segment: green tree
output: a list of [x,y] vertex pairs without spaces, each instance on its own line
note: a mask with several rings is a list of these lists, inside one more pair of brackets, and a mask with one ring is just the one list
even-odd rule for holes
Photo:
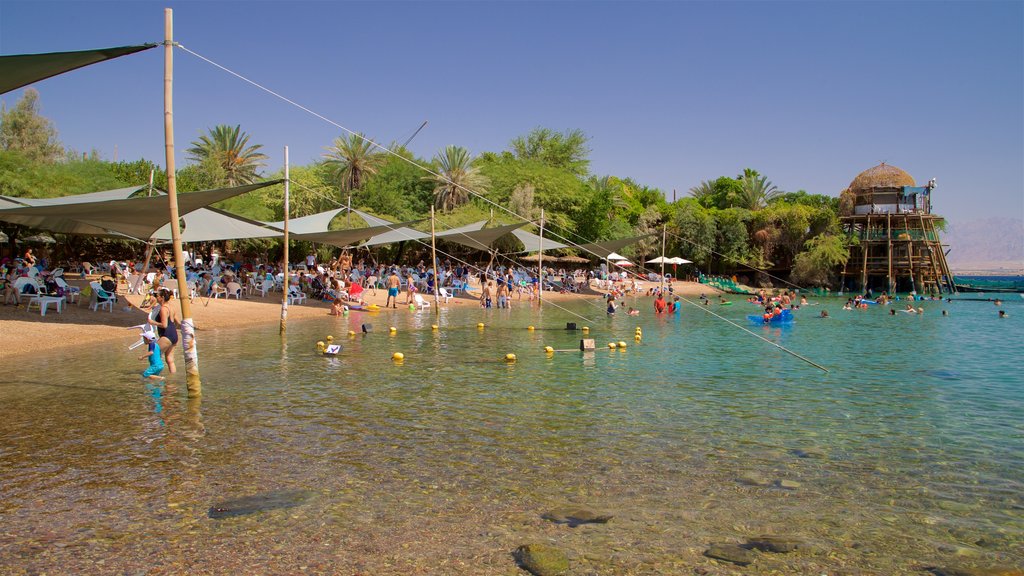
[[343,195],[347,193],[348,205],[350,205],[353,191],[360,189],[368,177],[376,173],[382,161],[383,157],[374,144],[362,134],[345,134],[335,139],[332,145],[326,148],[328,152],[323,155],[328,165],[333,169],[339,188]]
[[423,177],[435,183],[434,190],[435,204],[445,212],[449,212],[469,200],[471,191],[481,194],[485,194],[489,185],[489,179],[472,165],[472,160],[469,153],[465,148],[450,145],[446,147],[444,151],[435,156],[434,162],[438,169],[440,174]]
[[725,209],[738,205],[738,200],[742,194],[742,187],[740,181],[726,176],[722,176],[712,181],[702,181],[698,186],[691,188],[690,193],[704,208],[712,208]]
[[743,174],[738,179],[740,186],[740,194],[731,205],[751,210],[759,210],[765,206],[780,193],[775,185],[770,182],[766,176],[762,176],[752,169],[745,169]]
[[[399,220],[410,220],[425,214],[434,200],[432,182],[423,179],[423,170],[400,157],[388,155],[381,163],[376,174],[370,176],[360,190],[356,191],[353,196],[353,203],[383,217]],[[408,151],[392,148],[397,153],[419,164],[428,164],[424,160],[415,158]]]
[[8,110],[5,104],[0,110],[0,149],[20,152],[28,159],[37,162],[51,163],[60,159],[65,152],[57,139],[57,133],[50,120],[39,114],[39,92],[32,88],[27,88],[13,109]]
[[581,130],[575,129],[560,133],[547,128],[538,127],[525,136],[516,137],[510,143],[511,151],[518,160],[537,160],[549,166],[566,170],[579,178],[587,175],[589,168],[589,161],[587,157],[590,151],[587,147],[588,138]]
[[730,208],[723,210],[715,211],[716,229],[716,248],[725,262],[733,265],[747,263],[751,258],[751,251],[747,227],[747,223],[750,218],[750,212],[740,208]]
[[240,130],[240,124],[234,127],[219,124],[191,143],[192,147],[186,150],[189,159],[207,168],[219,166],[223,174],[211,174],[211,176],[223,177],[223,185],[236,186],[251,183],[256,180],[259,167],[264,166],[267,156],[259,151],[262,145],[249,145],[250,135]]
[[716,247],[716,224],[714,215],[695,198],[684,198],[673,205],[671,224],[673,236],[678,238],[674,246],[677,251],[688,259],[700,264],[705,268],[710,267],[711,259]]
[[845,264],[849,258],[849,249],[845,246],[841,237],[829,234],[819,234],[806,242],[806,250],[797,255],[792,272],[792,280],[798,284],[812,286],[829,286],[834,279],[837,268]]

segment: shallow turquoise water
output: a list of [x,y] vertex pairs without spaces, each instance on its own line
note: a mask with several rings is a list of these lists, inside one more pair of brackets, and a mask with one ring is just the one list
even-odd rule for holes
[[[1004,306],[1011,318],[999,320],[991,302],[922,302],[926,314],[889,316],[882,307],[844,313],[838,299],[802,309],[794,326],[780,329],[747,324],[745,317],[758,309],[744,303],[707,307],[740,327],[687,305],[680,316],[655,317],[641,299],[642,317],[606,316],[598,301],[512,310],[448,309],[439,316],[402,310],[292,323],[283,345],[275,327],[201,334],[203,400],[186,402],[181,384],[145,386],[134,375],[144,367],[120,346],[76,350],[58,358],[19,359],[0,388],[0,567],[39,570],[207,571],[216,573],[256,566],[264,573],[354,573],[513,574],[509,552],[524,541],[552,541],[569,552],[576,574],[677,574],[712,562],[700,555],[710,542],[735,541],[767,533],[794,535],[815,543],[817,553],[765,556],[744,572],[823,573],[843,569],[912,574],[929,565],[1021,565],[1024,552],[1024,305],[1010,300]],[[316,497],[300,506],[214,521],[206,513],[219,500],[284,489],[312,490]],[[572,529],[539,519],[542,512],[569,503],[615,514],[610,524]],[[577,349],[582,333],[563,330],[567,321],[590,326],[597,351],[544,354],[542,348]],[[314,343],[331,333],[345,348],[337,359],[317,356]],[[829,369],[827,374],[753,336],[776,342]],[[373,322],[372,333],[348,337],[362,322]],[[607,341],[627,341],[626,350],[608,350]],[[519,355],[514,365],[501,361],[507,352]],[[401,365],[390,360],[396,350],[406,354]],[[642,344],[632,340],[637,325],[643,329]],[[825,307],[833,318],[814,318]]]

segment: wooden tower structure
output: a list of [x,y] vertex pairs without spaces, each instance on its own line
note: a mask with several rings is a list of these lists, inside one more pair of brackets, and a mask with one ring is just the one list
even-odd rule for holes
[[946,260],[938,229],[943,223],[943,217],[931,213],[931,195],[935,187],[934,178],[925,187],[918,187],[908,173],[896,167],[883,163],[859,174],[841,196],[840,222],[851,246],[850,257],[843,271],[841,280],[844,288],[858,287],[864,292],[871,290],[878,293],[884,290],[891,294],[897,291],[938,294],[955,291],[954,279]]

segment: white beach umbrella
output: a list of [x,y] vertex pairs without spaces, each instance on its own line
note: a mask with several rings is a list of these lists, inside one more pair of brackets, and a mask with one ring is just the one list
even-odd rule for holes
[[682,264],[688,264],[693,262],[679,257],[674,257],[665,261],[668,263],[677,264],[677,265]]
[[659,257],[646,261],[647,264],[658,264],[665,263],[669,264],[674,263],[674,259],[670,258],[666,258],[663,256],[659,256]]
[[623,260],[628,260],[628,258],[614,252],[611,252],[606,258],[606,260],[616,261]]

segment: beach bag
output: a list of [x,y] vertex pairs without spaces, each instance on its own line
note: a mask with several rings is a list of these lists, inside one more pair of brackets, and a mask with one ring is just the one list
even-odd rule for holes
[[101,288],[105,291],[112,293],[116,291],[117,285],[115,281],[109,279],[101,281]]

